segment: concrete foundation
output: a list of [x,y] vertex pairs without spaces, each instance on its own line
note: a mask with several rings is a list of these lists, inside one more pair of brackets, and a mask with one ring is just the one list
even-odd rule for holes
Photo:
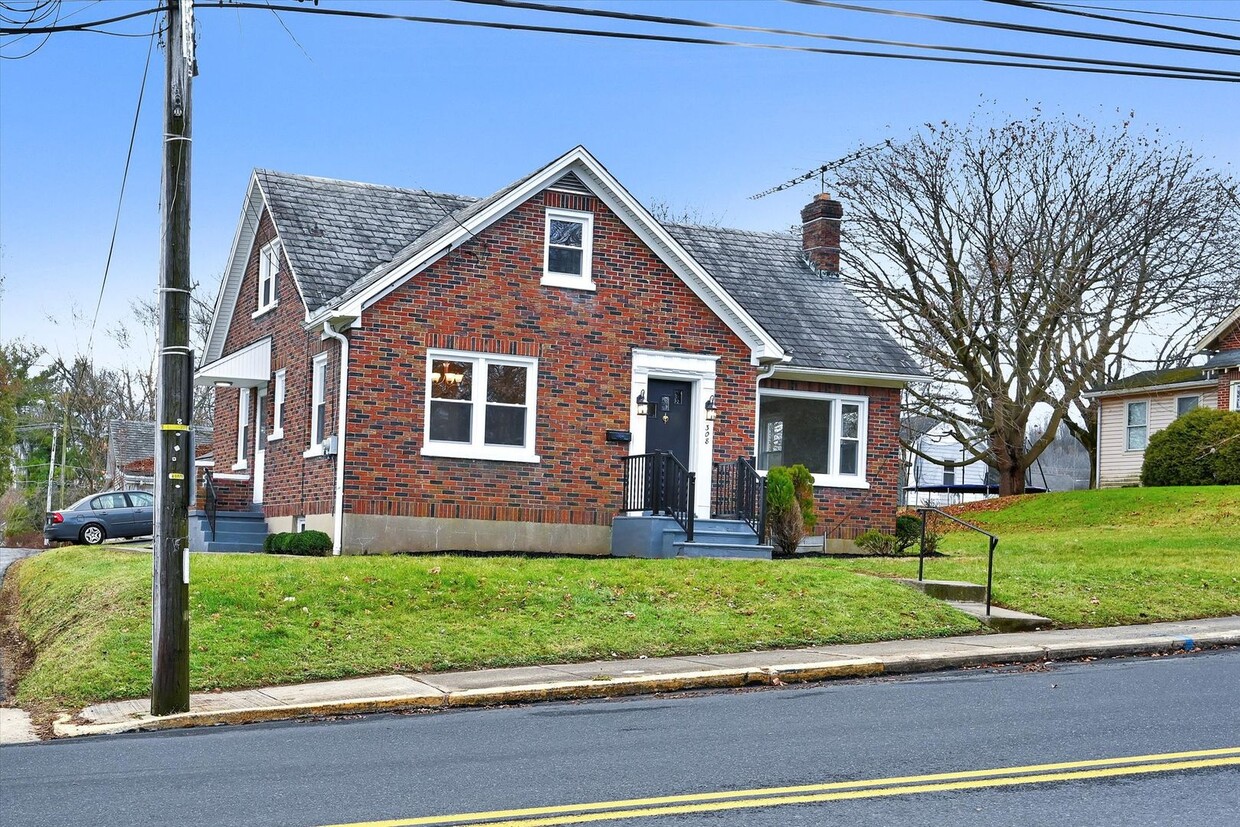
[[[405,552],[435,552],[458,551],[548,553],[605,556],[611,552],[611,526],[516,522],[483,520],[346,514],[344,518],[344,539],[342,551],[347,554],[371,554]],[[330,518],[327,514],[327,532],[331,533]],[[319,528],[307,519],[307,527]]]

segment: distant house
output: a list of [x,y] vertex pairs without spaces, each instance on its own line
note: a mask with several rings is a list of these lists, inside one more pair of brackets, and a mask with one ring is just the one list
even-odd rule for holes
[[[997,494],[997,480],[984,460],[975,458],[969,448],[955,437],[950,424],[925,416],[907,417],[902,426],[903,442],[915,449],[906,451],[904,491],[904,503],[910,506],[924,506],[937,507],[982,499],[989,495]],[[984,446],[986,435],[978,435],[973,447]]]
[[1096,461],[1096,479],[1099,487],[1114,487],[1139,484],[1145,449],[1151,435],[1160,431],[1180,416],[1198,407],[1217,407],[1219,383],[1200,368],[1199,367],[1144,371],[1110,383],[1085,394],[1096,402],[1098,419]]
[[[154,453],[156,445],[156,424],[152,422],[116,419],[108,423],[108,442],[105,471],[109,488],[154,490]],[[198,458],[210,453],[212,438],[212,428],[196,425],[194,429],[195,448]]]
[[[460,550],[662,555],[654,534],[612,532],[618,522],[646,516],[674,517],[679,525],[656,529],[689,544],[745,534],[750,480],[773,465],[803,463],[813,472],[820,531],[845,540],[868,527],[893,530],[900,482],[899,415],[901,387],[925,375],[838,278],[841,204],[823,194],[802,210],[802,236],[660,223],[584,148],[578,147],[483,199],[257,170],[250,182],[197,381],[216,386],[216,437],[210,495],[221,521],[258,514],[269,530],[323,529],[342,553]],[[702,522],[697,538],[688,538],[689,515]]]

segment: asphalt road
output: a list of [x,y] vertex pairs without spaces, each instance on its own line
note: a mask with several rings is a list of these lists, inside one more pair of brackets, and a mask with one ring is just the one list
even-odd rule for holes
[[[1164,657],[837,683],[751,691],[428,714],[388,715],[330,722],[260,725],[75,740],[0,748],[0,825],[326,825],[684,794],[701,794],[1227,748],[1240,748],[1240,650]],[[743,809],[636,817],[621,821],[596,811],[597,824],[690,825],[1113,825],[1234,826],[1240,807],[1240,768],[1232,751],[1230,764],[1131,774],[1131,767],[1112,765],[1102,776],[1053,781],[1064,768],[1034,772],[1053,780],[1012,786],[991,786],[995,776],[981,774],[978,789],[941,788],[892,796],[887,781],[868,788],[883,795]],[[511,814],[509,823],[527,826],[566,823],[559,813],[533,817]],[[1169,761],[1152,759],[1142,766],[1166,767]]]

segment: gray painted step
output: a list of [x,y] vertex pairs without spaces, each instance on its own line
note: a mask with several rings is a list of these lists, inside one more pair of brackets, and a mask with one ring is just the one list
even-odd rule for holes
[[716,558],[764,559],[768,560],[772,559],[773,546],[768,545],[688,542],[675,542],[674,546],[677,556],[689,558],[709,557]]
[[931,597],[942,600],[981,603],[986,599],[986,586],[960,581],[918,580],[907,578],[898,578],[897,582],[914,589],[921,591]]
[[204,544],[203,551],[210,552],[238,552],[261,553],[263,550],[261,541],[257,543],[248,542],[209,541]]
[[[719,543],[731,545],[757,545],[757,536],[750,531],[743,534],[738,532],[709,530],[701,529],[695,524],[694,529],[694,542],[703,543]],[[665,537],[671,535],[673,543],[685,541],[685,532],[681,530],[673,531],[669,530],[664,532]]]

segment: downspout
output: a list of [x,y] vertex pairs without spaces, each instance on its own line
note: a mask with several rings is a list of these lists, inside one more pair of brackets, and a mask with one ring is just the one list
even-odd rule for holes
[[760,441],[760,391],[762,382],[772,376],[780,362],[771,362],[758,372],[755,385],[755,407],[753,453],[755,467],[757,466]]
[[323,323],[323,334],[338,341],[340,346],[339,395],[338,402],[337,447],[335,477],[335,492],[332,554],[337,556],[341,554],[343,529],[344,462],[345,454],[346,402],[347,398],[348,376],[349,342],[347,337],[333,328],[329,319]]

